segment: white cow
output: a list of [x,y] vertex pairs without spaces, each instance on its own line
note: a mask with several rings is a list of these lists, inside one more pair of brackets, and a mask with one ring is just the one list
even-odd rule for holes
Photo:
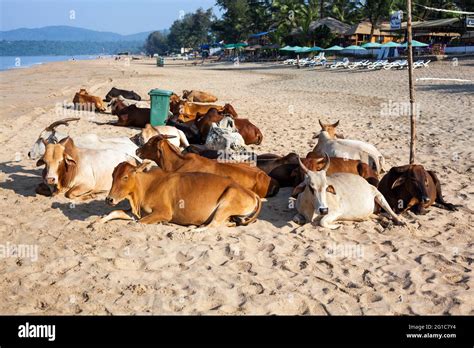
[[294,218],[295,222],[302,224],[313,221],[314,216],[321,216],[319,223],[320,226],[331,229],[336,229],[341,226],[333,223],[338,220],[363,221],[369,218],[373,215],[375,207],[375,202],[388,212],[393,220],[398,224],[404,224],[393,211],[384,197],[375,187],[371,185],[363,178],[355,174],[343,173],[336,173],[327,177],[326,172],[329,167],[330,162],[329,155],[325,154],[326,162],[324,168],[320,171],[309,171],[300,160],[300,165],[305,174],[305,180],[301,185],[305,185],[305,189],[298,197],[296,203],[296,208],[298,213]]
[[58,193],[65,193],[65,197],[73,199],[76,198],[83,199],[92,198],[96,194],[107,192],[111,189],[113,179],[112,175],[115,167],[122,162],[128,162],[135,165],[135,159],[123,152],[110,149],[90,149],[80,148],[75,145],[72,139],[68,137],[55,144],[46,144],[46,151],[42,158],[37,162],[37,166],[45,165],[45,169],[42,173],[44,184],[37,188],[37,193],[44,192],[45,184],[51,192]]
[[327,125],[323,124],[319,120],[322,130],[318,137],[318,142],[313,150],[318,156],[322,156],[326,153],[331,157],[337,157],[349,159],[360,160],[365,163],[369,164],[374,163],[378,174],[383,171],[385,160],[382,154],[371,144],[359,140],[343,139],[337,138],[335,134],[335,129],[339,123],[339,121],[332,125]]
[[[86,134],[75,138],[75,145],[80,148],[97,149],[113,149],[117,151],[121,151],[139,160],[135,153],[138,147],[129,138],[125,137],[101,138],[95,134]],[[43,130],[27,155],[31,159],[37,159],[44,155],[45,151],[45,145],[50,143],[55,144],[69,136],[69,135],[55,131],[57,126],[70,124],[68,122],[79,120],[79,118],[68,118],[54,122]]]
[[113,114],[114,114],[114,110],[118,101],[122,101],[124,105],[128,106],[133,105],[135,105],[140,108],[150,108],[150,103],[146,101],[140,101],[129,99],[124,98],[121,94],[117,97],[111,98],[110,102],[109,102],[108,106],[111,107],[112,113]]
[[190,145],[187,139],[185,133],[173,126],[152,126],[148,123],[143,130],[132,138],[132,139],[137,145],[142,146],[148,142],[152,137],[160,134],[163,135],[173,136],[173,138],[167,138],[170,143],[179,148],[186,148]]

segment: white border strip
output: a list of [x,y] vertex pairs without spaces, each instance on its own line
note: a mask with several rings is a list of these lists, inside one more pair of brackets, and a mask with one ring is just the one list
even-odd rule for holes
[[458,79],[452,78],[416,78],[416,81],[426,81],[430,80],[439,81],[447,81],[464,82],[474,82],[473,80]]

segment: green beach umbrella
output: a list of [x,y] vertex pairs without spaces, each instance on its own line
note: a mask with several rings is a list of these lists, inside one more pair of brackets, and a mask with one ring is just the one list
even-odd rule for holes
[[[428,47],[429,45],[425,43],[420,42],[416,40],[412,40],[412,46],[415,47]],[[402,44],[401,47],[407,48],[408,44],[407,42],[406,42]]]
[[363,51],[367,50],[363,47],[355,45],[350,45],[352,46],[344,47],[344,50],[365,50]]
[[293,51],[294,49],[294,47],[292,46],[288,46],[288,45],[282,48],[279,49],[282,51]]
[[381,47],[388,48],[399,47],[403,46],[400,44],[392,41],[381,45]]
[[372,42],[368,42],[370,43],[366,43],[360,46],[366,49],[370,49],[379,48],[382,46],[380,43]]
[[293,52],[300,53],[306,53],[311,52],[311,48],[309,47],[300,47],[299,49],[295,49],[295,51]]
[[310,48],[311,52],[320,51],[324,50],[322,48],[317,46],[314,46]]
[[340,51],[344,49],[343,47],[336,45],[333,46],[325,49],[323,50],[328,51]]

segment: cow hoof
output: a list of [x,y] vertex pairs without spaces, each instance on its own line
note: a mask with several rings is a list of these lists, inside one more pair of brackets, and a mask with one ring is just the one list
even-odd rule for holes
[[424,215],[428,213],[427,209],[426,209],[420,205],[419,205],[412,207],[412,211],[417,215]]
[[395,225],[400,226],[407,226],[407,223],[401,220],[396,220],[394,221]]
[[306,223],[306,219],[300,214],[298,214],[294,216],[293,219],[294,222],[300,225],[302,225]]

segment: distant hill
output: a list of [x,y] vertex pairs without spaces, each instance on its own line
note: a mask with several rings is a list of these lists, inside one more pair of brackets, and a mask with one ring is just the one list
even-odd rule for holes
[[123,35],[111,32],[104,32],[81,28],[68,26],[47,26],[47,27],[28,29],[30,28],[22,28],[6,31],[0,31],[0,40],[11,41],[66,41],[107,42],[130,41],[145,41],[148,36],[152,31],[138,33],[127,35]]

